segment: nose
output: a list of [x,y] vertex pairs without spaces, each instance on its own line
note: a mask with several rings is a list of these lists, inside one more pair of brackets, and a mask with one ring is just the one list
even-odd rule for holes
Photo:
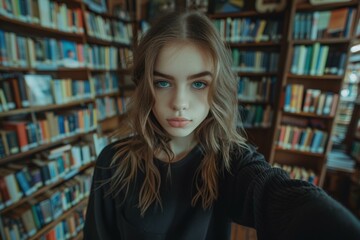
[[189,107],[189,97],[186,90],[180,88],[175,91],[173,98],[172,106],[173,110],[178,111],[183,111],[188,109]]

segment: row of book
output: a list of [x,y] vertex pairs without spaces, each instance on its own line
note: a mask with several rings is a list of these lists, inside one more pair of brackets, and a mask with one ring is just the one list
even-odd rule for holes
[[75,144],[67,144],[44,151],[31,159],[22,160],[16,163],[9,163],[2,167],[0,171],[0,210],[15,204],[25,196],[30,196],[34,193],[40,191],[45,187],[70,179],[77,175],[82,168],[87,166],[93,162],[100,153],[103,148],[107,145],[109,140],[106,136],[99,136],[95,133],[82,137],[81,141]]
[[[93,131],[97,126],[97,110],[90,103],[88,106],[76,108],[57,114],[53,112],[47,112],[43,113],[34,122],[23,120],[11,120],[3,121],[1,125],[2,125],[0,144],[0,156],[3,157],[9,155],[27,151],[28,150],[48,143],[53,142],[82,133],[87,133]],[[16,134],[10,133],[15,132]]]
[[319,89],[306,89],[305,94],[304,93],[304,86],[300,84],[290,84],[285,87],[285,92],[284,111],[288,112],[297,113],[302,113],[300,112],[309,113],[313,113],[318,115],[331,116],[335,116],[337,104],[339,99],[339,95],[335,93],[329,92],[323,92]]
[[351,33],[352,26],[354,25],[356,12],[356,8],[341,8],[328,11],[301,12],[295,14],[293,29],[293,39],[301,39],[314,40],[324,38],[330,38],[349,37]]
[[132,27],[131,23],[125,23],[118,20],[105,18],[100,15],[91,12],[85,11],[85,21],[87,30],[87,34],[92,37],[98,38],[103,40],[116,42],[129,45],[132,40]]
[[14,223],[16,224],[18,231],[16,235],[20,235],[20,239],[26,239],[33,236],[41,229],[48,224],[58,219],[64,213],[73,207],[77,206],[81,200],[85,199],[89,196],[91,187],[91,182],[93,169],[89,169],[83,173],[81,173],[66,182],[60,186],[50,190],[41,195],[34,197],[20,207],[13,209],[6,213],[1,218],[3,229],[0,229],[7,240],[9,236],[11,237],[10,229],[14,229]]
[[276,78],[274,77],[264,77],[263,76],[261,80],[252,80],[248,77],[239,77],[238,88],[238,99],[240,100],[251,101],[262,101],[269,102],[269,101],[273,102],[275,94],[275,90]]
[[239,110],[241,119],[239,120],[242,121],[237,124],[240,126],[246,128],[250,128],[259,127],[266,128],[271,126],[273,115],[273,110],[270,105],[267,105],[266,107],[258,105],[244,105],[246,106],[239,105]]
[[253,72],[276,72],[278,68],[279,57],[279,53],[275,52],[248,51],[241,51],[236,48],[232,49],[232,54],[233,64],[232,68],[234,71]]
[[298,45],[294,46],[294,50],[292,62],[290,71],[292,74],[303,75],[322,75],[326,74],[337,75],[343,75],[345,70],[346,58],[346,53],[336,48],[332,48],[328,45],[324,45],[317,42],[312,45]]
[[106,46],[82,44],[64,40],[59,40],[52,38],[37,38],[23,37],[12,32],[8,32],[0,30],[0,65],[11,67],[27,67],[42,70],[55,70],[60,67],[74,68],[87,67],[95,69],[114,70],[118,69],[119,53],[119,49],[112,46]]
[[60,181],[69,179],[78,173],[81,166],[85,166],[89,163],[95,160],[95,156],[92,155],[90,143],[84,143],[73,146],[67,145],[43,153],[35,159],[29,161],[25,161],[21,163],[11,163],[3,167],[0,172],[0,206],[2,209],[11,205],[19,201],[24,196],[29,196],[45,186],[56,183]]
[[88,80],[56,79],[52,79],[51,75],[42,75],[28,74],[5,78],[0,81],[0,112],[5,112],[10,110],[36,106],[44,106],[54,104],[60,104],[69,103],[75,101],[90,99],[100,96],[104,94],[117,93],[119,90],[119,79],[115,73],[107,73],[93,76]]
[[295,126],[285,125],[281,125],[277,132],[276,141],[276,146],[283,149],[295,150],[316,153],[322,153],[324,152],[328,136],[328,133],[325,131],[309,128],[303,128]]
[[100,95],[114,93],[119,91],[120,84],[120,80],[118,74],[116,73],[111,73],[107,72],[105,73],[92,75],[89,80],[90,80],[90,84],[93,84],[95,93],[95,95]]
[[96,104],[98,112],[98,119],[101,120],[115,116],[118,116],[126,112],[126,106],[128,99],[129,98],[119,97],[107,97],[103,98],[100,98],[96,99]]
[[19,0],[8,0],[4,1],[0,1],[0,14],[9,18],[16,19],[21,21],[39,25],[44,27],[51,28],[66,32],[83,33],[84,31],[82,16],[80,7],[72,8],[64,3],[60,3],[56,1],[44,0],[33,0],[29,1]]
[[275,20],[268,19],[268,20],[263,19],[241,18],[231,18],[229,17],[225,19],[214,19],[213,22],[223,40],[227,42],[234,43],[251,42],[274,41],[279,41],[281,38],[281,32],[280,34],[281,27],[279,21]]
[[274,162],[273,167],[280,168],[284,170],[289,174],[290,178],[294,179],[307,181],[314,184],[314,185],[318,185],[319,179],[319,177],[315,174],[313,170],[309,169],[306,169],[302,167],[296,166],[285,165],[277,163],[275,163]]
[[40,237],[39,240],[50,240],[71,239],[77,237],[84,227],[85,219],[86,208],[83,207],[74,211],[74,212],[64,220],[60,222],[53,228],[49,231]]

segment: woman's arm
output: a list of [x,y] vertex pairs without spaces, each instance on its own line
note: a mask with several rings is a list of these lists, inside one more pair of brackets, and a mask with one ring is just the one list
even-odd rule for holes
[[264,159],[262,155],[258,153],[253,148],[242,154],[237,154],[233,166],[233,174],[229,176],[226,182],[227,195],[230,202],[228,211],[231,218],[236,222],[243,225],[254,227],[257,231],[258,239],[360,239],[360,222],[346,209],[340,204],[329,196],[321,189],[307,182],[298,180],[291,180],[286,172],[278,168],[272,168]]
[[111,195],[106,194],[109,188],[108,180],[111,176],[110,162],[114,154],[114,150],[110,144],[101,153],[97,160],[94,173],[91,191],[87,209],[84,230],[84,240],[110,240],[115,239],[120,240],[120,234],[117,227],[116,214],[116,210],[114,200]]

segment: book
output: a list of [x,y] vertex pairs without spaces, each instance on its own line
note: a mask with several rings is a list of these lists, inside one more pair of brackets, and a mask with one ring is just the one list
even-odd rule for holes
[[30,105],[33,106],[39,106],[50,105],[54,103],[51,85],[52,79],[50,75],[38,75],[28,74],[24,76],[26,87],[29,97]]

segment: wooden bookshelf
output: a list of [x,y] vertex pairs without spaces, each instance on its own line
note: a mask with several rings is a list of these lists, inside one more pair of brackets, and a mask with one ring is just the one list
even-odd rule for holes
[[[330,53],[335,54],[336,50],[347,55],[341,56],[344,61],[344,68],[348,61],[351,42],[354,37],[354,23],[349,23],[349,25],[344,27],[339,37],[331,36],[321,36],[322,32],[306,32],[306,28],[302,29],[298,28],[301,19],[305,20],[300,16],[311,16],[316,11],[328,11],[330,15],[329,21],[331,21],[331,11],[342,8],[350,8],[353,10],[347,10],[347,14],[353,14],[353,22],[359,15],[359,2],[354,0],[346,2],[331,3],[318,5],[312,5],[306,0],[295,0],[290,3],[288,9],[291,14],[288,20],[286,42],[287,42],[286,57],[282,60],[286,62],[282,76],[282,88],[281,92],[283,101],[286,101],[285,96],[285,89],[287,85],[299,84],[304,86],[303,99],[304,100],[307,89],[319,89],[323,93],[329,92],[340,95],[341,87],[345,74],[337,75],[328,74],[327,71],[316,69],[317,73],[313,75],[306,74],[307,69],[300,69],[304,72],[300,74],[293,73],[294,69],[292,67],[297,47],[299,52],[304,50],[299,47],[305,48],[305,55],[309,52],[312,54],[313,48],[318,43],[319,48],[326,47]],[[326,127],[320,130],[327,132],[326,146],[323,153],[316,153],[285,149],[277,146],[277,143],[279,135],[274,134],[273,143],[270,160],[271,163],[279,163],[292,166],[306,167],[313,170],[319,178],[319,187],[323,186],[326,171],[326,156],[332,145],[331,137],[335,122],[334,120],[335,116],[323,115],[319,115],[311,113],[303,112],[296,113],[286,112],[282,110],[284,106],[280,106],[277,111],[277,116],[276,129],[280,129],[283,117],[314,119],[323,122]],[[315,166],[302,161],[300,155],[316,162]],[[317,26],[309,26],[317,31]],[[325,58],[324,66],[328,63]],[[346,36],[345,27],[348,31]],[[338,69],[342,66],[337,65]],[[304,32],[295,32],[300,30]],[[309,68],[314,66],[308,65]],[[302,102],[301,107],[305,104]],[[323,71],[325,73],[318,74]]]
[[[21,120],[27,123],[37,124],[41,121],[48,121],[46,114],[54,113],[54,117],[64,116],[65,121],[69,121],[66,116],[71,115],[77,109],[88,111],[86,116],[78,113],[77,117],[89,118],[89,126],[76,126],[76,131],[71,131],[69,125],[75,123],[64,123],[65,133],[60,131],[60,126],[55,125],[61,135],[56,136],[50,141],[41,141],[45,138],[43,133],[36,133],[36,140],[39,145],[34,145],[27,150],[12,154],[7,151],[5,156],[0,155],[0,168],[7,168],[12,163],[21,165],[42,157],[42,152],[48,153],[56,148],[70,144],[72,149],[77,146],[88,146],[91,153],[91,161],[94,157],[93,152],[100,150],[95,146],[89,146],[95,142],[94,135],[112,131],[118,127],[123,114],[120,110],[119,102],[125,102],[125,98],[134,87],[125,85],[125,76],[131,74],[131,69],[125,68],[119,52],[125,50],[131,51],[134,44],[133,36],[135,24],[133,19],[122,19],[109,13],[98,13],[91,10],[83,0],[48,0],[54,4],[52,11],[40,11],[45,5],[39,6],[39,16],[22,16],[23,11],[18,13],[8,9],[0,9],[0,35],[6,39],[5,43],[1,41],[0,54],[7,53],[7,59],[0,55],[0,131],[4,130],[2,123]],[[12,203],[0,210],[0,239],[4,239],[2,220],[15,210],[31,203],[48,192],[70,183],[79,174],[85,172],[94,166],[94,161],[88,163],[81,162],[80,166],[67,173],[65,177],[43,186],[26,194],[18,179],[14,177],[14,182],[20,192],[24,192],[23,197],[14,199]],[[32,104],[28,95],[32,91],[25,85],[26,95],[30,103],[28,107],[23,103],[24,92],[20,92],[20,88],[15,91],[13,81],[17,81],[20,86],[20,79],[27,74],[46,75],[51,77],[51,81],[71,79],[68,87],[62,81],[60,88],[52,88],[53,104]],[[38,239],[50,231],[59,223],[73,214],[76,209],[86,207],[87,197],[52,222],[37,230],[36,234],[28,239]],[[111,35],[110,40],[104,40],[100,32],[94,32],[96,25],[86,24],[85,12],[89,12],[95,16],[102,18],[110,23],[110,30],[106,33]],[[10,84],[12,95],[17,91],[21,95],[20,102],[10,98],[8,93],[4,94],[5,84]],[[47,14],[59,10],[60,6],[66,8],[65,14],[53,17],[46,22]],[[62,101],[55,100],[55,91],[67,91],[70,86],[72,95],[63,94]],[[107,112],[107,100],[112,101],[111,108],[117,108],[115,116],[100,113]],[[33,4],[38,1],[21,2],[21,0],[12,0],[9,4],[16,4],[21,8],[26,4]],[[63,49],[70,44],[75,47],[75,58]],[[8,103],[16,104],[15,108],[2,108]],[[83,235],[81,230],[73,239],[82,239]],[[79,100],[76,96],[82,94],[89,97]],[[65,58],[78,61],[66,63]],[[42,47],[37,47],[37,41],[41,41]],[[10,50],[17,50],[19,54],[13,54]],[[105,53],[106,48],[110,48],[110,54]],[[106,109],[99,109],[101,105],[106,105]],[[91,95],[86,84],[90,84]],[[78,83],[83,84],[79,87],[73,86]],[[0,153],[4,152],[0,143]],[[0,195],[0,205],[4,204]],[[85,92],[77,92],[73,89],[78,89]],[[58,17],[63,17],[62,21],[58,21]],[[15,41],[9,42],[10,36]],[[86,124],[79,121],[75,124]],[[102,121],[98,116],[105,117]],[[69,25],[59,25],[65,22]],[[50,49],[56,49],[51,54]],[[11,173],[15,177],[15,170]],[[51,131],[53,126],[48,126]],[[5,135],[0,135],[3,140]],[[53,42],[57,49],[53,48]],[[62,104],[54,104],[61,101]],[[127,34],[121,35],[128,30]],[[124,56],[129,53],[125,51]],[[96,117],[90,114],[97,114]],[[22,40],[24,45],[20,45]],[[13,59],[17,55],[18,59]],[[95,34],[90,36],[91,32]],[[71,101],[69,99],[78,99]]]
[[[276,26],[271,33],[266,32],[262,33],[257,33],[256,36],[250,36],[250,38],[239,33],[238,36],[250,39],[241,39],[237,40],[236,32],[232,31],[231,34],[227,33],[223,38],[227,46],[233,51],[237,49],[242,52],[251,51],[256,51],[262,54],[270,54],[277,53],[278,63],[275,71],[270,68],[260,72],[254,71],[244,71],[234,66],[233,70],[240,78],[247,78],[251,81],[257,81],[261,83],[260,79],[267,78],[275,82],[271,87],[275,89],[270,90],[274,99],[262,100],[244,100],[239,97],[238,104],[245,107],[256,108],[262,108],[264,112],[266,107],[270,106],[273,112],[273,116],[269,127],[255,126],[245,126],[249,141],[258,146],[258,150],[264,155],[267,160],[270,160],[271,144],[267,142],[262,139],[272,139],[275,132],[276,111],[279,100],[279,90],[282,79],[282,70],[285,66],[284,58],[286,51],[286,26],[288,21],[289,15],[287,11],[260,13],[250,7],[240,12],[226,13],[211,13],[207,15],[213,20],[216,27],[220,27],[216,22],[226,20],[224,24],[224,31],[219,32],[225,32],[230,18],[232,22],[238,21],[242,21],[246,19],[252,23],[260,19],[266,21],[266,25]],[[272,35],[270,39],[266,39],[266,34]],[[244,123],[247,120],[242,119]]]

